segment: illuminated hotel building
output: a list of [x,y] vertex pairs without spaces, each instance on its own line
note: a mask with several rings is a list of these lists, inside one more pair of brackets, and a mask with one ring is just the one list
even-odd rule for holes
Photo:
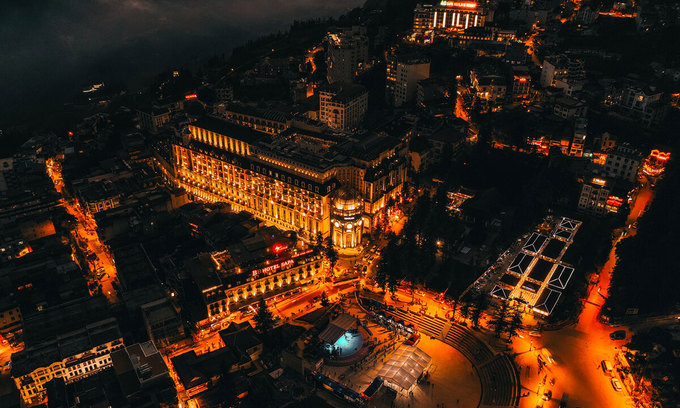
[[486,11],[475,2],[465,1],[442,1],[437,5],[425,4],[418,4],[414,11],[414,15],[413,32],[421,34],[429,30],[440,29],[463,30],[473,27],[479,27],[484,26],[486,19]]
[[363,198],[362,207],[363,228],[370,230],[374,225],[388,198],[399,194],[406,178],[405,148],[399,140],[383,135],[366,135],[359,139],[291,128],[277,135],[270,135],[239,126],[216,118],[206,117],[189,125],[184,137],[173,144],[173,154],[175,183],[186,190],[194,199],[211,202],[225,202],[230,204],[233,211],[244,211],[281,229],[296,231],[301,239],[311,240],[319,231],[326,237],[330,232],[331,194],[342,185],[357,190]]

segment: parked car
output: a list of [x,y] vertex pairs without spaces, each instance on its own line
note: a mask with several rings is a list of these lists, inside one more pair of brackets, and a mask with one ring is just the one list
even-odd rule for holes
[[614,389],[618,392],[622,391],[623,387],[621,382],[618,378],[614,377],[611,380],[612,385]]
[[626,331],[624,330],[619,330],[612,332],[609,336],[611,340],[622,340],[626,338]]
[[607,374],[611,374],[612,370],[613,370],[613,366],[611,362],[607,360],[602,360],[601,363],[601,367],[604,373]]

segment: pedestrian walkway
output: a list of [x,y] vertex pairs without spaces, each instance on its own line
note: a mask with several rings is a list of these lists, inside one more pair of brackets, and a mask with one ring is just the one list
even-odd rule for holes
[[495,354],[488,345],[467,328],[440,318],[394,308],[385,312],[393,317],[415,325],[420,333],[439,339],[461,352],[474,366],[479,376],[482,387],[482,395],[480,408],[518,407],[519,403],[520,391],[520,378],[514,363],[507,354]]

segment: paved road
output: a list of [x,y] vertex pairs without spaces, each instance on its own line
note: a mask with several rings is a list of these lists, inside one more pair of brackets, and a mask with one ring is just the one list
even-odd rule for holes
[[[625,392],[616,392],[612,387],[610,377],[604,374],[600,367],[600,362],[605,359],[613,362],[617,348],[625,344],[627,340],[617,341],[610,340],[609,335],[615,329],[602,323],[598,319],[601,307],[607,295],[612,272],[617,262],[615,251],[616,245],[622,237],[614,237],[613,247],[608,259],[600,272],[600,279],[597,286],[592,285],[589,294],[577,323],[557,331],[543,333],[542,337],[533,337],[527,336],[523,339],[515,339],[513,346],[515,351],[521,353],[516,360],[523,366],[522,383],[532,395],[522,399],[520,407],[527,408],[542,405],[539,396],[549,389],[553,391],[554,400],[541,406],[556,406],[564,391],[570,395],[569,402],[570,406],[597,407],[627,407],[633,405]],[[633,224],[642,213],[653,196],[653,192],[648,188],[642,188],[633,204],[626,224]],[[548,353],[555,360],[554,364],[548,364],[546,370],[538,375],[538,354],[543,354],[543,360]],[[624,234],[635,235],[635,229],[629,229]],[[550,378],[555,378],[557,383],[553,386],[549,385]],[[548,382],[540,387],[540,382],[547,376]]]

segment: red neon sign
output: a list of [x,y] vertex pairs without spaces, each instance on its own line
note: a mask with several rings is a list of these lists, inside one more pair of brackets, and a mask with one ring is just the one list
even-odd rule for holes
[[195,93],[191,94],[185,95],[185,100],[190,100],[197,99],[197,95],[198,94]]
[[478,4],[474,2],[451,1],[449,1],[443,0],[440,4],[442,6],[449,7],[462,8],[466,8],[473,9],[478,7]]
[[280,244],[278,243],[273,245],[272,249],[275,254],[278,254],[288,249],[288,246],[284,244]]

